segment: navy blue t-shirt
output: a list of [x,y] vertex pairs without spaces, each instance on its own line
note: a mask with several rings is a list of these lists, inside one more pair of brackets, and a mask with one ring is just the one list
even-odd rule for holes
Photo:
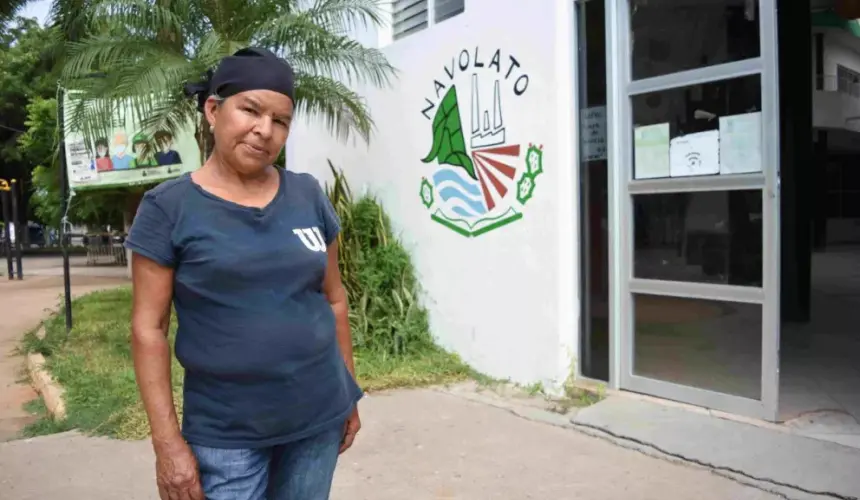
[[342,424],[363,394],[346,368],[337,340],[334,313],[321,288],[327,264],[327,246],[335,239],[340,229],[338,219],[327,197],[313,176],[278,169],[281,182],[277,196],[264,208],[247,207],[223,199],[200,188],[188,174],[162,184],[145,193],[125,244],[130,250],[174,269],[174,302],[178,323],[175,352],[185,372],[182,432],[188,443],[221,448],[249,448],[270,446],[298,440]]

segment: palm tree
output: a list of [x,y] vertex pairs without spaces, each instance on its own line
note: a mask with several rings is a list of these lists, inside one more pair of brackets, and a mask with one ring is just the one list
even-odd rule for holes
[[262,46],[274,51],[290,62],[296,73],[296,113],[323,119],[331,131],[342,139],[356,133],[367,141],[374,125],[364,99],[350,87],[356,85],[387,86],[396,72],[379,50],[363,46],[348,35],[357,27],[383,24],[380,0],[55,0],[52,19],[65,37],[67,50],[64,56],[62,78],[65,88],[78,92],[77,105],[68,110],[73,125],[89,139],[105,133],[120,101],[130,102],[146,129],[173,131],[193,120],[203,132],[194,103],[183,95],[183,83],[198,79],[222,58],[247,45]]

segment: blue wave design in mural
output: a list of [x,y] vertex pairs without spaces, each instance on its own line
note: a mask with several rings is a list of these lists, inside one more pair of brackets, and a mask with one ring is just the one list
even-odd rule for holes
[[465,209],[462,207],[456,206],[451,209],[451,210],[458,215],[468,218],[473,218],[477,215],[476,214]]
[[487,212],[483,202],[474,200],[456,187],[452,186],[447,186],[438,191],[439,196],[443,201],[447,201],[453,198],[461,201],[476,214],[481,215]]
[[458,185],[465,193],[479,197],[481,196],[481,192],[477,182],[468,177],[468,179],[459,172],[463,169],[442,169],[435,173],[433,177],[434,184],[438,187],[442,182],[452,182]]
[[461,173],[461,169],[446,168],[438,171],[434,174],[433,179],[438,196],[451,212],[466,218],[475,218],[486,214],[487,210],[477,182]]

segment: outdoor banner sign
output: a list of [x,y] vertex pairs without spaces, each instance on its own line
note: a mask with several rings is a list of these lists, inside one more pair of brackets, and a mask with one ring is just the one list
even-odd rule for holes
[[93,140],[88,141],[85,134],[78,130],[73,130],[72,109],[76,105],[73,93],[63,92],[66,165],[70,190],[81,190],[120,187],[155,183],[196,170],[201,166],[200,153],[194,134],[193,122],[173,133],[163,130],[158,130],[151,134],[143,129],[131,103],[113,111],[111,123],[99,128],[105,131]]

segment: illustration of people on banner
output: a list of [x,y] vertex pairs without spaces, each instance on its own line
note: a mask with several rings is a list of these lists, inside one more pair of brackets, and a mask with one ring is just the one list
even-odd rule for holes
[[[65,146],[69,182],[72,189],[87,189],[128,186],[138,184],[147,184],[164,180],[193,171],[200,167],[201,160],[193,122],[170,131],[159,128],[147,129],[129,105],[128,108],[118,110],[101,136],[86,138],[80,130],[72,127],[71,113],[65,114]],[[72,97],[66,93],[66,109],[73,109]]]

